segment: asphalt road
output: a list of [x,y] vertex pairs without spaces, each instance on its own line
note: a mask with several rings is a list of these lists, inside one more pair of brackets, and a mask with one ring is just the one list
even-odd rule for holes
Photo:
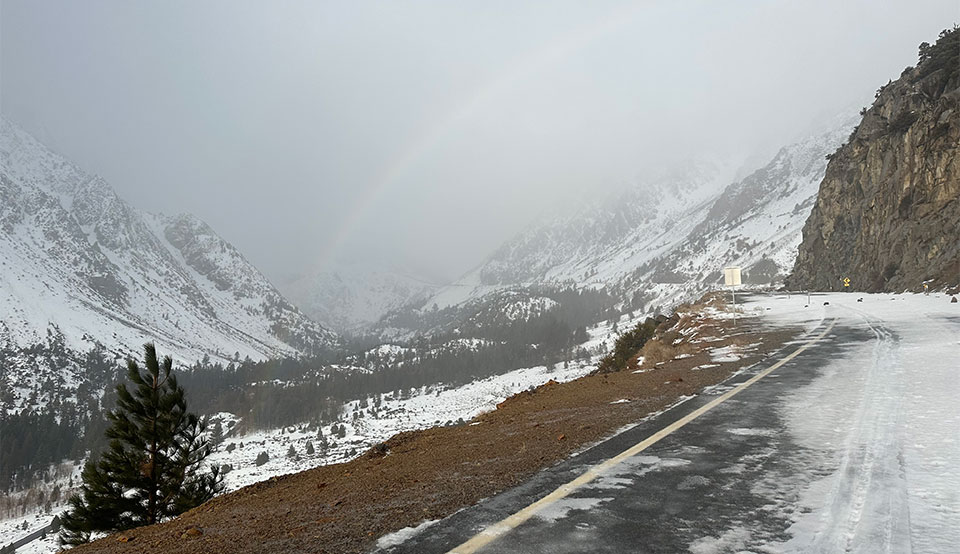
[[[778,354],[719,385],[536,476],[532,480],[437,522],[402,544],[383,550],[392,553],[439,553],[451,551],[493,553],[720,552],[785,541],[792,521],[790,507],[798,505],[799,486],[778,486],[797,478],[810,479],[809,469],[817,466],[816,453],[792,442],[776,406],[783,395],[809,384],[831,361],[845,357],[845,351],[877,337],[868,327],[838,323],[820,340],[756,382],[635,455],[631,455],[562,498],[543,506],[532,516],[505,526],[503,521],[594,468],[689,415],[766,370],[800,347],[800,342],[788,345]],[[459,547],[479,534],[495,538],[477,549]],[[808,336],[820,335],[833,322],[828,319]]]

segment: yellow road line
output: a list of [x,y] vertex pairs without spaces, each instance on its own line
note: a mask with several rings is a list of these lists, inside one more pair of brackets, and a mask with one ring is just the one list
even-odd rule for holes
[[825,336],[835,325],[834,319],[825,330],[814,338],[809,340],[802,346],[767,369],[687,415],[665,427],[649,437],[617,455],[591,468],[575,479],[561,486],[546,496],[499,522],[491,525],[467,541],[451,550],[447,554],[472,554],[526,521],[548,506],[564,498],[581,487],[592,481],[627,459],[638,454],[747,388],[791,360]]

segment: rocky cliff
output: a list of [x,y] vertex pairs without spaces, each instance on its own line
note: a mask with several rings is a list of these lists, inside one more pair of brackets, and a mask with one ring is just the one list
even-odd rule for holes
[[900,78],[880,88],[873,106],[863,112],[863,119],[845,144],[830,157],[815,205],[803,229],[803,239],[788,287],[835,291],[843,287],[843,279],[849,278],[851,289],[869,291],[920,291],[927,282],[932,288],[957,288],[960,284],[960,31],[956,28],[943,32],[935,45],[921,44],[918,67],[906,69]]

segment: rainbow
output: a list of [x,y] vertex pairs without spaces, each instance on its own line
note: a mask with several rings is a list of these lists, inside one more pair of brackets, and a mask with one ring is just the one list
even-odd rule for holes
[[514,58],[498,76],[461,101],[431,125],[426,125],[409,140],[404,143],[409,145],[391,158],[373,180],[374,184],[366,192],[351,208],[318,260],[317,267],[326,267],[340,252],[348,238],[355,232],[362,219],[399,178],[437,147],[460,123],[467,120],[485,106],[491,103],[536,70],[552,65],[587,47],[600,37],[616,32],[634,20],[646,6],[642,3],[624,6],[568,33],[560,36]]

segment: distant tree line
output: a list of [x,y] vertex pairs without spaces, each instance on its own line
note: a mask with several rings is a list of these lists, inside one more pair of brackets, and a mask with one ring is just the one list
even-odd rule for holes
[[[117,382],[119,367],[116,358],[98,345],[86,353],[79,354],[65,347],[62,335],[52,330],[45,341],[16,351],[10,347],[0,349],[0,436],[3,440],[0,450],[0,491],[27,489],[35,483],[49,478],[50,467],[66,459],[80,459],[90,450],[102,447],[105,442],[102,436],[106,424],[103,414],[113,401],[113,395],[103,392]],[[16,377],[11,371],[17,366],[21,375],[25,372],[45,376],[24,398],[15,399],[11,379]],[[67,385],[67,372],[82,376],[82,380],[74,388]],[[52,375],[44,367],[62,367],[61,371]],[[19,402],[21,409],[13,409]]]
[[[211,412],[226,411],[240,415],[248,429],[271,428],[309,421],[329,422],[337,419],[343,402],[362,397],[440,384],[455,386],[518,368],[543,363],[543,352],[529,345],[514,343],[488,343],[473,349],[455,348],[425,351],[421,357],[398,367],[368,371],[359,368],[345,369],[318,367],[308,360],[288,360],[245,363],[232,368],[215,365],[197,368],[182,374],[180,381],[188,391],[191,403],[203,406]],[[260,379],[280,366],[288,378]],[[299,377],[292,377],[294,367],[300,367]]]
[[[588,339],[586,327],[603,320],[619,318],[624,304],[610,291],[561,286],[532,288],[503,294],[479,303],[441,310],[425,310],[416,325],[438,325],[442,328],[429,335],[419,335],[408,341],[402,341],[403,353],[380,356],[369,349],[381,341],[360,338],[350,343],[353,350],[331,365],[330,359],[286,359],[255,362],[250,360],[226,365],[198,363],[180,376],[192,403],[203,406],[210,412],[226,411],[239,415],[248,429],[269,428],[311,421],[328,422],[336,420],[343,402],[371,395],[405,391],[439,384],[456,386],[516,369],[589,356],[586,351],[576,351],[575,347]],[[503,307],[517,303],[533,307],[523,318],[507,314]]]

